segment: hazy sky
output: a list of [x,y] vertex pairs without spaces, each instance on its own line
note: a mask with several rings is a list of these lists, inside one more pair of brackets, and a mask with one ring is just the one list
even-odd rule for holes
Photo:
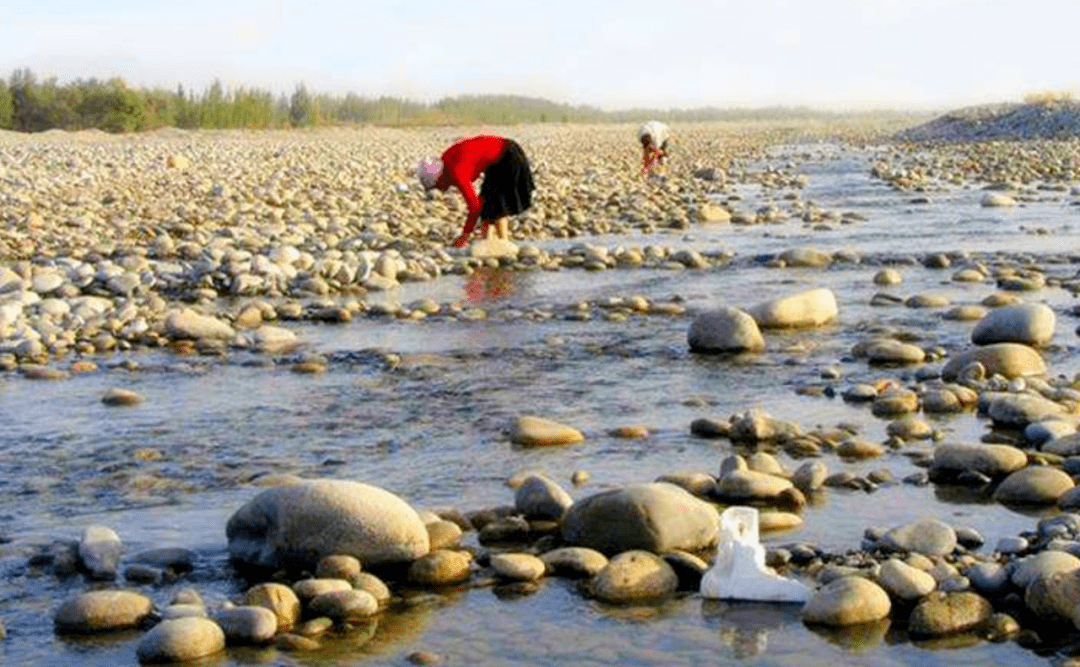
[[513,93],[605,108],[718,106],[807,105],[832,109],[887,107],[938,109],[986,102],[1019,101],[1028,93],[1051,90],[1080,94],[1080,50],[1075,46],[1080,22],[1080,0],[658,0],[651,2],[595,0],[460,0],[456,2],[381,0],[170,0],[98,0],[92,3],[12,0],[3,11],[0,28],[0,76],[26,66],[40,77],[55,76],[62,83],[80,78],[120,76],[132,85],[173,89],[179,84],[201,93],[217,77],[223,84],[290,92],[301,82],[314,92],[400,95],[423,102],[455,94]]

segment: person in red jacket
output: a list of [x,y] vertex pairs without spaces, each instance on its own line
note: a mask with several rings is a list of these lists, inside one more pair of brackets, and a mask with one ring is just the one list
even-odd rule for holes
[[[439,159],[425,159],[418,167],[417,176],[426,189],[437,189],[444,192],[452,185],[459,190],[466,201],[468,214],[461,234],[452,244],[459,248],[466,244],[478,220],[483,222],[482,231],[490,233],[492,225],[501,238],[507,238],[505,217],[523,212],[531,206],[531,196],[534,186],[531,168],[523,149],[513,140],[497,136],[482,135],[461,140],[450,146]],[[483,173],[484,179],[478,196],[472,184]]]

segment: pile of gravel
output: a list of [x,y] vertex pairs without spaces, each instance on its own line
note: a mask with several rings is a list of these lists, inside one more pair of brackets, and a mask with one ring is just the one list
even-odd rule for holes
[[1055,101],[1047,103],[1009,104],[997,104],[968,107],[951,112],[921,125],[901,131],[895,137],[902,141],[936,141],[957,142],[991,140],[1068,139],[1080,137],[1080,102],[1066,101]]

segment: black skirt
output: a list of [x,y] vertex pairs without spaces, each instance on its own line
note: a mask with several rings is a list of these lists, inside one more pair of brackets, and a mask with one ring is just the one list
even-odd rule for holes
[[534,186],[532,173],[527,157],[519,144],[509,139],[501,157],[484,171],[484,178],[479,195],[482,202],[481,219],[489,221],[523,212],[531,206],[531,196]]

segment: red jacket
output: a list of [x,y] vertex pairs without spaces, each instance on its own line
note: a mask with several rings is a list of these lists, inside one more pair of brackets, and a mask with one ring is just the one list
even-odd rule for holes
[[472,229],[480,215],[482,204],[472,184],[488,167],[502,156],[507,144],[507,139],[496,136],[481,135],[459,141],[448,148],[441,156],[443,169],[434,187],[443,192],[453,185],[462,193],[468,208],[468,216],[464,227],[467,232]]

